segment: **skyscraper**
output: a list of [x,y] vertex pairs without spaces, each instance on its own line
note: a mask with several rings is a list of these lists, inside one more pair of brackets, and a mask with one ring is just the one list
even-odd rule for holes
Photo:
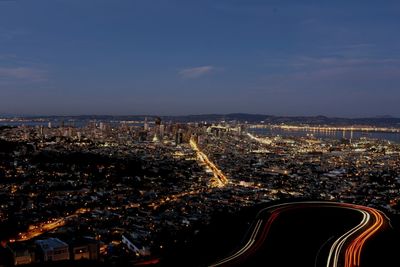
[[145,117],[144,124],[144,131],[148,131],[149,129],[148,120],[147,122],[147,117]]

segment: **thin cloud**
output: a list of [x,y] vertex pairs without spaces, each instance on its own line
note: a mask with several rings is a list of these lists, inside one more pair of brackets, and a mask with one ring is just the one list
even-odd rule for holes
[[47,72],[43,70],[26,67],[14,67],[12,68],[0,67],[0,79],[5,80],[24,81],[35,82],[48,81]]
[[4,60],[15,59],[16,57],[16,55],[14,54],[0,54],[0,60]]
[[198,78],[211,73],[215,70],[215,67],[211,66],[207,65],[209,66],[203,66],[191,68],[184,69],[180,71],[179,72],[178,74],[183,78],[191,79]]
[[349,57],[299,57],[293,60],[288,60],[287,66],[296,67],[307,68],[320,70],[322,68],[350,67],[370,66],[379,65],[392,66],[400,64],[400,59],[396,58],[383,58],[379,59],[373,58]]

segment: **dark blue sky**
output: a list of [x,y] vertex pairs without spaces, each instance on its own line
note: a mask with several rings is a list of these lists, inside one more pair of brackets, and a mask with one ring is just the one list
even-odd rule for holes
[[193,1],[117,0],[0,0],[0,113],[39,114],[185,114],[241,112],[283,115],[321,115],[355,117],[385,115],[400,116],[400,1],[336,0],[294,1],[210,0]]

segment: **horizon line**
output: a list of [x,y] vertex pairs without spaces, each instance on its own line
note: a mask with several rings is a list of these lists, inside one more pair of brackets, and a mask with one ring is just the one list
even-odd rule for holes
[[17,118],[25,118],[32,117],[30,118],[51,117],[185,117],[208,116],[219,116],[242,115],[256,116],[275,117],[300,117],[309,118],[322,117],[330,119],[400,119],[400,118],[392,115],[358,116],[350,117],[352,116],[338,116],[320,115],[322,114],[314,115],[276,115],[256,113],[236,112],[232,112],[230,113],[204,113],[192,114],[178,115],[146,114],[77,114],[73,115],[69,114],[15,114],[8,114],[6,113],[0,114],[1,118],[8,118],[12,117]]

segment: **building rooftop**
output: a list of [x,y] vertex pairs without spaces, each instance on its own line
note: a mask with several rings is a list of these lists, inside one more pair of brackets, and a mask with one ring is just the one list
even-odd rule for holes
[[42,249],[46,250],[50,250],[60,248],[67,246],[68,246],[66,243],[57,238],[50,238],[43,240],[38,240],[34,242],[39,245]]

